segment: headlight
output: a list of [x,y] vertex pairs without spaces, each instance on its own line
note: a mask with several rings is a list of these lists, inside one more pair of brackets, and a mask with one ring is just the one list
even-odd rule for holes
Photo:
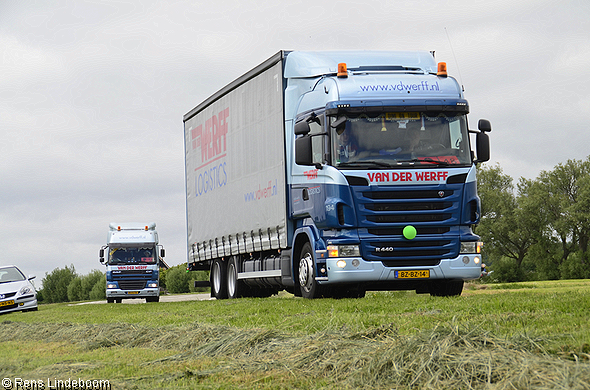
[[360,249],[358,245],[329,245],[327,248],[329,257],[360,257]]
[[117,288],[117,285],[114,283],[108,283],[107,285],[107,289],[113,289]]
[[461,242],[461,244],[460,253],[465,254],[478,254],[482,253],[483,242],[479,241],[472,241],[470,242]]
[[19,292],[20,295],[26,295],[31,293],[34,291],[28,286],[23,286]]
[[149,282],[147,285],[148,288],[156,288],[158,287],[158,283],[156,282]]

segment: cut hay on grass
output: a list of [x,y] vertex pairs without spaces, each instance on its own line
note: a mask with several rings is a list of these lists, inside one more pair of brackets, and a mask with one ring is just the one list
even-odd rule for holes
[[42,323],[30,324],[5,321],[0,326],[0,340],[34,340],[53,342],[72,342],[82,349],[93,350],[100,348],[140,348],[176,350],[178,354],[143,364],[156,365],[172,362],[188,362],[206,357],[224,361],[216,368],[202,372],[180,371],[168,380],[198,380],[213,375],[223,378],[234,375],[259,378],[282,378],[292,376],[330,388],[437,389],[590,389],[590,356],[583,354],[565,359],[548,353],[541,347],[543,340],[535,340],[523,335],[505,340],[482,330],[465,329],[452,323],[410,336],[400,335],[394,326],[384,326],[360,333],[322,333],[300,336],[269,330],[236,328],[197,324],[156,328],[127,324],[54,324]]

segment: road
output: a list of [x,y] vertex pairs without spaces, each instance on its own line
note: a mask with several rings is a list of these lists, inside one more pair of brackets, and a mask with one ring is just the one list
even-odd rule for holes
[[[210,297],[210,293],[195,293],[193,294],[165,295],[160,296],[160,302],[176,302],[185,301],[204,300],[208,300],[215,299]],[[146,303],[144,299],[124,299],[121,303],[128,304],[133,304]],[[82,303],[70,304],[73,305],[100,304],[107,304],[106,300],[100,300],[102,301],[80,302]]]

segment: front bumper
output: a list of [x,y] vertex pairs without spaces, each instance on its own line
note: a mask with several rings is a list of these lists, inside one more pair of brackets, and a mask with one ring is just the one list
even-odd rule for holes
[[26,295],[19,297],[14,298],[16,299],[2,300],[0,308],[0,314],[17,311],[21,311],[36,310],[38,307],[38,303],[35,295],[31,294],[30,295]]
[[132,290],[110,289],[106,289],[106,295],[107,299],[131,299],[138,298],[155,297],[159,296],[159,288],[146,288],[141,290]]
[[[412,279],[416,280],[449,279],[458,280],[472,280],[481,277],[481,255],[473,254],[462,254],[457,257],[452,259],[442,259],[438,265],[432,266],[400,267],[386,267],[381,261],[367,261],[360,257],[336,258],[328,258],[326,262],[327,276],[317,277],[316,280],[321,284],[344,283],[383,282],[389,282],[398,280],[396,271],[421,270],[429,270],[429,279]],[[342,260],[347,264],[343,267],[339,267],[337,263]],[[479,263],[474,262],[476,257],[480,259]],[[406,281],[409,279],[402,279]]]

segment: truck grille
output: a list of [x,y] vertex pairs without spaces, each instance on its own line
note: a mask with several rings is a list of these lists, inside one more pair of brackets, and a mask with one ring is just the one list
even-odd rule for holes
[[[389,267],[431,266],[439,264],[441,259],[458,257],[459,241],[460,202],[462,197],[461,185],[444,185],[406,186],[398,189],[373,187],[369,192],[366,187],[352,187],[357,208],[357,216],[363,256],[370,261],[379,261]],[[409,240],[403,237],[403,228],[408,225],[414,226],[418,232],[416,238]]]
[[121,280],[118,282],[120,290],[140,290],[145,288],[146,282],[143,280]]

